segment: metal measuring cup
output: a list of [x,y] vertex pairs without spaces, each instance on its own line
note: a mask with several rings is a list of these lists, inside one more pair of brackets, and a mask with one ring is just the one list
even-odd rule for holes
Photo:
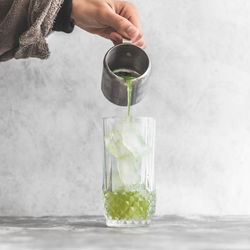
[[151,64],[149,58],[143,49],[126,42],[113,47],[106,53],[103,62],[103,70],[101,88],[104,95],[109,101],[115,104],[122,106],[127,106],[127,88],[126,81],[121,77],[115,74],[114,71],[121,70],[128,72],[136,72],[139,76],[131,81],[132,87],[131,106],[141,101],[145,93],[147,85],[147,80],[149,76],[151,68]]

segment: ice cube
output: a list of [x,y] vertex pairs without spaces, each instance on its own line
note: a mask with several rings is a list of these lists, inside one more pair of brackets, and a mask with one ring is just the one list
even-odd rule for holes
[[132,155],[124,157],[117,159],[118,166],[117,164],[120,178],[124,185],[129,185],[138,184],[140,181],[140,168],[141,162],[136,160]]
[[146,144],[144,140],[143,135],[144,128],[142,124],[139,119],[129,117],[124,120],[118,122],[113,130],[111,127],[111,131],[105,136],[105,144],[107,149],[117,160],[117,167],[119,174],[120,180],[126,185],[138,184],[140,181],[140,170],[142,157],[149,152],[149,148]]
[[125,157],[125,156],[130,154],[130,153],[124,145],[122,139],[122,137],[119,131],[115,129],[111,131],[105,136],[105,143],[106,147],[111,154],[115,157],[118,158]]
[[127,119],[121,124],[121,128],[119,128],[122,139],[122,143],[127,149],[129,151],[133,154],[135,158],[139,160],[139,159],[150,151],[149,147],[147,146],[143,137],[143,124],[137,119]]

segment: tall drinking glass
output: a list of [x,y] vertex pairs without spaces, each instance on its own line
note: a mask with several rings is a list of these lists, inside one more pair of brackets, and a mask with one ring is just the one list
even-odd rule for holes
[[150,223],[151,218],[155,211],[155,194],[154,169],[155,119],[148,117],[129,117],[123,118],[115,117],[103,119],[104,139],[104,158],[103,181],[104,211],[107,226],[120,227],[142,226]]

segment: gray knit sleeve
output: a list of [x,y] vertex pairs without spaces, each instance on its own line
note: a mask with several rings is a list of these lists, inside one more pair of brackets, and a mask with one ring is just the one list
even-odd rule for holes
[[19,59],[22,58],[35,57],[43,59],[48,58],[49,54],[48,46],[45,39],[50,33],[52,31],[53,23],[64,0],[14,0],[5,17],[0,20],[0,61],[7,60],[13,58]]

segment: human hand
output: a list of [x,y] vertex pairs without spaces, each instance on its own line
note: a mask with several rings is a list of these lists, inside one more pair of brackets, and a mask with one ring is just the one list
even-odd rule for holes
[[71,17],[74,23],[81,28],[91,33],[99,35],[105,38],[109,39],[116,45],[122,43],[123,38],[130,40],[134,44],[144,49],[146,46],[143,36],[141,24],[139,19],[138,12],[136,8],[132,3],[124,1],[118,0],[72,0],[72,12]]

